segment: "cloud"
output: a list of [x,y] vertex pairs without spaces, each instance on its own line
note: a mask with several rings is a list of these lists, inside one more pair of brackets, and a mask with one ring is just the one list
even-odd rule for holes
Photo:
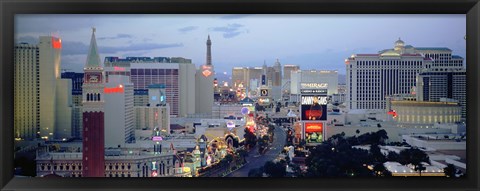
[[133,36],[128,34],[117,34],[116,36],[112,37],[100,37],[96,39],[101,40],[108,40],[123,39],[129,39],[133,38]]
[[220,17],[220,19],[224,19],[229,20],[234,19],[238,19],[246,17],[251,16],[251,14],[231,14],[229,15],[225,15]]
[[22,36],[17,38],[16,37],[15,42],[16,44],[23,43],[34,44],[38,44],[39,39],[31,36]]
[[213,31],[218,32],[222,32],[224,38],[232,38],[241,34],[247,32],[247,30],[241,30],[244,29],[244,26],[240,24],[235,23],[233,24],[228,24],[227,26],[221,27],[214,27],[210,29]]
[[178,29],[178,31],[184,33],[198,29],[198,26],[188,26],[186,27],[185,27]]
[[[99,46],[98,49],[101,54],[112,54],[117,53],[123,51],[144,51],[156,49],[161,49],[170,48],[181,47],[185,46],[181,43],[172,43],[168,44],[156,43],[140,43],[136,44],[132,44],[128,46],[119,46],[115,47],[103,46]],[[62,50],[62,54],[65,55],[71,55],[86,54],[88,51],[89,45],[80,42],[76,42],[64,41],[63,43]]]

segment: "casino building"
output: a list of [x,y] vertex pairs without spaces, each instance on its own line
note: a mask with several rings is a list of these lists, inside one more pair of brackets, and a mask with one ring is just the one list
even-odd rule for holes
[[[134,106],[146,106],[148,103],[148,93],[147,86],[154,84],[165,84],[166,88],[166,99],[170,106],[170,114],[175,117],[184,117],[195,112],[195,74],[196,70],[190,59],[175,57],[156,57],[152,58],[148,57],[129,57],[125,58],[111,57],[105,57],[105,68],[107,81],[108,83],[109,75],[123,75],[130,76],[131,81],[134,85]],[[212,98],[213,96],[213,80],[212,82]]]
[[453,124],[461,121],[461,108],[460,104],[456,101],[451,99],[447,99],[443,98],[438,101],[422,101],[416,100],[415,96],[409,95],[396,95],[392,96],[387,96],[387,112],[391,117],[390,119],[397,122],[397,126],[402,127],[428,128],[432,128],[436,124],[444,124],[446,123]]
[[24,43],[16,44],[14,48],[14,134],[16,139],[24,139],[31,140],[39,138],[48,139],[57,139],[70,138],[72,135],[71,125],[72,105],[71,93],[72,83],[70,79],[61,79],[60,65],[61,67],[60,59],[62,46],[61,39],[53,36],[39,36],[39,43],[35,45]]
[[195,75],[195,84],[196,88],[195,93],[195,114],[203,114],[207,116],[212,116],[212,108],[214,100],[214,80],[215,72],[214,67],[212,64],[211,47],[212,43],[209,35],[206,43],[207,47],[206,58],[206,64],[200,66]]
[[[181,161],[173,151],[166,151],[160,154],[153,154],[153,152],[144,152],[140,149],[121,150],[118,149],[106,150],[105,156],[100,156],[105,158],[105,164],[97,168],[105,172],[97,177],[178,177],[185,176],[183,167],[181,169]],[[39,152],[36,159],[36,166],[37,176],[41,177],[53,174],[63,177],[88,177],[84,170],[87,166],[82,163],[82,153],[76,152]]]
[[[425,71],[444,72],[451,71],[463,66],[463,60],[460,56],[452,55],[452,50],[441,47],[414,47],[406,44],[400,39],[395,42],[393,49],[382,50],[375,54],[355,54],[345,60],[347,75],[346,73],[347,93],[347,105],[348,109],[364,109],[383,110],[386,106],[385,97],[390,95],[399,94],[410,94],[415,92],[415,88],[422,85],[420,81],[417,82],[417,75]],[[466,86],[459,81],[454,86]],[[448,86],[445,82],[440,86]]]
[[66,72],[62,72],[60,76],[64,79],[71,79],[72,83],[72,90],[71,94],[72,98],[72,133],[72,137],[77,138],[82,138],[82,120],[83,116],[82,107],[82,86],[84,78],[84,73]]

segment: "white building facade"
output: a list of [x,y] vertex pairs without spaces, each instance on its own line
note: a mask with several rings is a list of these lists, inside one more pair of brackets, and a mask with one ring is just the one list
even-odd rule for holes
[[162,136],[166,136],[170,135],[170,107],[168,103],[166,103],[165,86],[159,84],[156,84],[148,86],[148,93],[149,101],[148,105],[142,106],[135,106],[135,110],[136,128],[139,130],[146,130],[151,131],[152,136],[156,127],[160,131]]
[[134,110],[133,85],[127,76],[116,75],[112,75],[109,78],[109,82],[105,86],[104,97],[105,105],[105,147],[113,147],[115,148],[119,146],[124,147],[126,143],[132,143],[135,137],[134,132],[134,121],[135,115]]

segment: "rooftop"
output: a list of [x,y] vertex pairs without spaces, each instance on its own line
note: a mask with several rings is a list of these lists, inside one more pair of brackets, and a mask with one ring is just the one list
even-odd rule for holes
[[451,49],[444,47],[417,47],[414,49],[419,50],[427,50],[442,51],[451,51]]

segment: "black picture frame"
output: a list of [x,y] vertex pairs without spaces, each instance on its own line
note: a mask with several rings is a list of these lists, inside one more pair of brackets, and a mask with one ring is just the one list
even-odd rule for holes
[[[1,30],[0,51],[0,189],[5,190],[161,190],[308,190],[454,190],[463,190],[468,191],[479,190],[479,158],[480,148],[478,140],[479,134],[478,127],[480,90],[479,85],[480,22],[480,3],[476,0],[312,0],[198,0],[92,0],[1,0],[0,5]],[[467,146],[467,177],[458,179],[431,177],[385,178],[304,178],[300,179],[264,178],[112,178],[13,178],[13,79],[14,15],[23,13],[42,14],[148,14],[156,13],[179,14],[330,14],[466,14],[467,30],[467,52],[466,56],[467,70],[467,128],[468,139]]]

